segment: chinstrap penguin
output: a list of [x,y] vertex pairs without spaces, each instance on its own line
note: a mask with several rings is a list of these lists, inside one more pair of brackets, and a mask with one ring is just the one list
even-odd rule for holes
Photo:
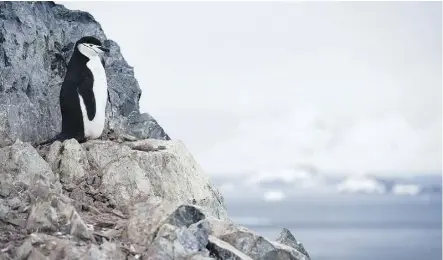
[[103,47],[101,42],[97,38],[90,36],[86,36],[77,41],[74,48],[74,51],[68,64],[67,71],[61,89],[59,99],[62,118],[62,132],[50,140],[40,144],[41,145],[57,141],[62,141],[73,138],[80,142],[83,142],[90,139],[96,139],[100,137],[103,131],[105,124],[105,110],[108,98],[107,80],[104,67],[104,63],[100,54],[104,52],[109,52],[109,49]]

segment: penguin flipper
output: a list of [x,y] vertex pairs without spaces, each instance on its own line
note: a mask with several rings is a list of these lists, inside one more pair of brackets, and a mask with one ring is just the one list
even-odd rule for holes
[[[84,81],[79,84],[78,88],[78,92],[81,97],[82,97],[86,110],[88,118],[91,122],[94,118],[96,113],[96,106],[94,93],[92,87],[85,79]],[[81,101],[82,100],[78,101],[81,102]],[[93,81],[92,77],[91,78]]]

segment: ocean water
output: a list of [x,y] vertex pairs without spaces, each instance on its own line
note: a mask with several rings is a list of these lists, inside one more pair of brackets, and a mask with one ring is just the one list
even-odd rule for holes
[[442,260],[442,201],[440,196],[401,197],[393,196],[354,196],[318,197],[303,197],[277,202],[267,202],[259,200],[244,200],[226,197],[226,202],[229,214],[239,223],[271,239],[276,239],[283,227],[288,229],[293,233],[297,240],[301,241],[313,260],[411,260]]

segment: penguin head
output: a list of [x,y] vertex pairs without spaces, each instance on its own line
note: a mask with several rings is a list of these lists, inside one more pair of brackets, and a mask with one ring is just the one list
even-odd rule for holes
[[109,49],[104,47],[101,42],[97,38],[90,36],[85,36],[76,42],[76,44],[75,48],[86,57],[91,58],[95,56],[97,56],[104,52],[109,52]]

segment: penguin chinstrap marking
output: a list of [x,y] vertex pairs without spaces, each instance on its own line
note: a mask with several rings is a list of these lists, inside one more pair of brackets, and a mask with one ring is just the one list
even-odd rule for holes
[[101,56],[102,52],[109,52],[109,49],[103,47],[100,41],[94,37],[90,36],[86,36],[77,41],[74,48],[74,51],[68,64],[67,71],[61,89],[59,99],[62,118],[62,132],[52,139],[39,145],[50,143],[57,140],[62,141],[73,138],[80,142],[84,142],[91,139],[96,139],[100,137],[103,131],[105,124],[105,111],[108,98],[108,92],[106,75],[104,67],[104,62]]

